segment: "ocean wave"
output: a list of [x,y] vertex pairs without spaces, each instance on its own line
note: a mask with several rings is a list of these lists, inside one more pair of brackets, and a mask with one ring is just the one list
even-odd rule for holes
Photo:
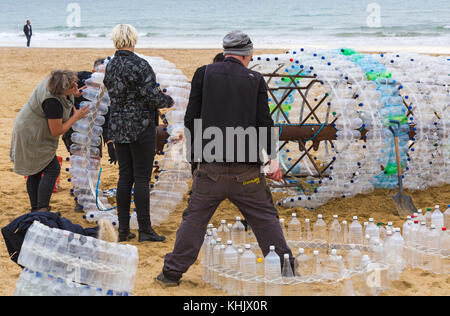
[[348,32],[334,33],[330,35],[344,38],[361,37],[365,37],[388,38],[401,38],[405,37],[406,38],[411,37],[415,38],[424,37],[440,37],[442,34],[436,32],[430,33],[425,33],[412,31],[398,32],[393,33],[389,32],[377,31],[379,32]]

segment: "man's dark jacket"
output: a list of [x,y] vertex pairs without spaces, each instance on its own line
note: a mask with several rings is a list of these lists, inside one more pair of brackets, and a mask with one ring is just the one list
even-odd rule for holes
[[27,36],[32,36],[32,28],[30,24],[30,29],[28,29],[28,25],[26,25],[28,24],[24,25],[23,31],[26,36],[29,37]]
[[[223,156],[214,161],[221,162],[232,162],[261,163],[258,156],[257,162],[250,159],[248,138],[244,147],[237,147],[237,139],[234,140],[234,155],[226,157],[226,127],[234,128],[241,127],[245,130],[249,127],[272,127],[274,124],[270,114],[266,84],[262,75],[245,67],[239,60],[232,58],[227,58],[222,62],[203,66],[197,69],[192,80],[189,101],[184,120],[185,126],[191,133],[191,141],[192,147],[190,160],[194,163],[198,161],[194,156],[194,151],[198,151],[194,138],[201,136],[198,131],[194,131],[194,119],[202,119],[202,133],[209,127],[215,127],[220,129],[224,136]],[[270,129],[268,133],[266,149],[270,155]],[[237,154],[245,150],[245,161],[239,160]],[[202,145],[203,150],[210,140],[203,140]],[[206,161],[203,156],[202,162]]]
[[58,214],[50,212],[31,212],[33,213],[28,213],[17,218],[9,224],[1,229],[10,258],[16,263],[19,257],[20,251],[27,231],[34,221],[37,221],[52,228],[56,228],[69,231],[81,235],[97,238],[98,232],[98,227],[85,229],[81,226],[73,223],[68,219],[60,217]]

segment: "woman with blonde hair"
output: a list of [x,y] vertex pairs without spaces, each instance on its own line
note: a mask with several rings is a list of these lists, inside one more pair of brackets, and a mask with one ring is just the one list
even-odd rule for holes
[[108,137],[114,142],[119,168],[119,177],[117,189],[117,204],[119,224],[119,241],[128,241],[136,236],[130,232],[130,214],[131,190],[134,184],[134,198],[139,228],[139,241],[153,241],[160,242],[165,240],[165,236],[160,236],[152,229],[150,217],[149,186],[155,153],[157,109],[170,107],[174,104],[171,97],[162,93],[157,84],[155,73],[147,61],[136,55],[134,51],[138,36],[134,27],[127,24],[119,24],[113,29],[111,37],[117,50],[106,68],[104,83],[107,89],[111,100]]
[[[55,183],[60,171],[60,166],[56,156],[60,136],[67,132],[75,122],[89,114],[89,107],[78,110],[74,107],[74,96],[78,96],[82,93],[78,90],[76,73],[68,70],[55,70],[35,88],[26,104],[22,108],[16,117],[12,134],[12,139],[10,155],[11,160],[14,164],[14,172],[20,175],[27,176],[27,190],[31,205],[31,211],[48,211],[50,200]],[[73,116],[70,115],[73,108]]]

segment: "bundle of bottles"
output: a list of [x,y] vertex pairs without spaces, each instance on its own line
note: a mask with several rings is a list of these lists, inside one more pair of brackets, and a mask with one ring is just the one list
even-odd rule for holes
[[[90,222],[95,222],[102,218],[110,220],[115,227],[118,222],[116,209],[108,201],[108,197],[115,198],[115,190],[102,191],[102,185],[99,173],[100,165],[100,153],[98,147],[101,143],[102,126],[105,121],[104,115],[107,115],[110,104],[109,96],[103,85],[104,75],[107,65],[112,57],[108,57],[95,70],[89,79],[84,81],[86,87],[83,96],[90,101],[81,103],[80,107],[91,106],[91,111],[89,116],[75,123],[73,127],[72,141],[70,162],[72,167],[66,170],[72,175],[69,180],[73,185],[71,192],[75,195],[75,199],[85,212],[84,218]],[[150,197],[152,224],[157,226],[167,219],[188,190],[188,182],[191,178],[190,165],[186,162],[183,118],[187,106],[190,88],[190,83],[180,70],[176,69],[175,65],[159,57],[150,57],[137,54],[151,65],[156,75],[157,83],[160,89],[174,99],[174,106],[162,116],[167,125],[164,129],[169,135],[162,159],[154,162],[160,167],[161,171],[156,177],[157,181],[151,187],[151,197]],[[136,212],[132,212],[129,226],[133,229],[138,229]]]
[[407,218],[402,229],[393,227],[391,221],[385,228],[380,222],[376,225],[373,219],[361,225],[355,215],[350,226],[345,220],[340,223],[337,215],[333,215],[333,222],[328,226],[319,214],[316,222],[312,225],[309,219],[305,219],[304,228],[294,212],[286,228],[284,219],[280,219],[280,224],[291,250],[299,249],[294,261],[286,254],[278,254],[272,245],[264,258],[249,225],[246,230],[238,216],[233,226],[222,219],[220,227],[216,228],[209,224],[202,249],[203,280],[231,295],[257,296],[261,295],[377,295],[390,288],[392,281],[399,279],[402,271],[408,267],[421,269],[435,273],[450,273],[450,236],[444,225],[450,225],[450,205],[443,215],[437,206],[432,214],[430,208],[424,216],[421,211]]
[[[305,156],[295,141],[283,145],[280,154],[282,169],[307,180],[297,187],[291,186],[285,190],[290,196],[279,201],[280,206],[292,207],[297,206],[314,209],[335,197],[349,197],[362,193],[367,193],[376,188],[395,188],[397,184],[397,166],[392,132],[388,129],[392,119],[400,124],[399,143],[401,164],[405,187],[414,190],[450,183],[450,75],[450,63],[448,58],[407,53],[365,54],[349,49],[321,50],[303,48],[289,51],[284,54],[270,54],[254,56],[249,67],[266,75],[269,86],[273,91],[269,100],[274,122],[280,124],[313,124],[317,126],[317,134],[306,141],[305,146],[317,136],[324,125],[333,125],[337,131],[334,141],[322,141],[317,151]],[[312,161],[321,169],[331,166],[322,172],[321,179],[317,179]],[[302,87],[303,94],[296,92],[295,86]],[[291,76],[303,75],[293,83]],[[299,181],[294,178],[288,178],[292,185]],[[280,107],[275,107],[280,100],[284,100]],[[363,128],[367,133],[362,135]],[[278,77],[270,78],[274,74]]]
[[76,234],[68,231],[52,228],[35,221],[28,230],[23,243],[18,260],[19,264],[25,268],[22,272],[16,285],[15,295],[22,296],[130,296],[134,288],[139,257],[137,247],[108,242],[90,237]]

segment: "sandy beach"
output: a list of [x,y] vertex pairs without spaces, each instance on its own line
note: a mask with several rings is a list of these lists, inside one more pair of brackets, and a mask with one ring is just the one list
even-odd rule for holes
[[[37,84],[54,69],[70,69],[76,71],[86,70],[91,71],[94,60],[114,54],[114,49],[90,49],[0,48],[0,67],[3,71],[0,77],[0,154],[0,227],[4,227],[15,218],[28,212],[30,207],[24,178],[13,172],[9,156],[11,133],[15,116],[26,101]],[[187,205],[187,197],[171,215],[169,220],[155,229],[168,238],[165,242],[156,244],[149,243],[139,244],[136,240],[130,243],[138,247],[140,260],[136,280],[134,295],[179,295],[200,296],[223,295],[225,294],[202,282],[202,268],[199,262],[195,263],[185,275],[181,284],[178,288],[163,289],[154,279],[162,270],[164,255],[172,250],[182,213]],[[296,212],[301,221],[309,217],[314,222],[318,213],[323,214],[325,222],[330,223],[333,214],[338,214],[341,220],[349,220],[356,214],[362,223],[370,217],[385,224],[390,221],[399,228],[404,223],[395,213],[395,207],[391,197],[394,191],[386,190],[377,190],[369,194],[347,199],[336,199],[319,208],[315,213],[300,208],[288,209],[279,208],[280,217],[288,219],[292,212]],[[450,276],[433,274],[416,269],[404,271],[400,279],[394,282],[391,290],[382,295],[450,295]],[[151,56],[160,56],[176,64],[190,80],[197,67],[210,62],[218,50],[208,49],[141,49],[137,48],[137,52]],[[73,212],[74,202],[69,193],[71,186],[67,181],[69,163],[64,160],[59,191],[52,196],[51,205],[53,211],[60,211],[64,217],[85,227],[93,226],[81,219],[80,213]],[[0,296],[13,295],[15,288],[15,284],[21,271],[20,267],[10,260],[3,239],[0,237]],[[444,211],[450,202],[450,184],[421,191],[409,192],[418,208],[432,207],[438,203]],[[117,165],[110,165],[105,157],[102,162],[103,171],[102,175],[103,189],[116,187],[118,175]],[[219,207],[212,221],[216,227],[222,218],[231,223],[238,214],[237,208],[226,200]],[[64,158],[69,156],[61,140],[57,154]],[[255,54],[285,52],[282,50],[256,50]],[[278,194],[273,194],[276,201]]]

